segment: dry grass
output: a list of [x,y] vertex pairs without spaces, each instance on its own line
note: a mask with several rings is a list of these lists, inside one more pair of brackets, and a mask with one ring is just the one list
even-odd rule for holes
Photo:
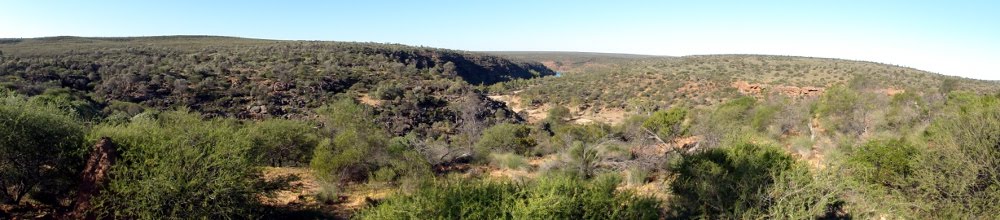
[[318,201],[316,195],[321,191],[321,185],[315,177],[313,171],[308,168],[286,167],[265,167],[263,178],[268,179],[274,179],[284,176],[293,175],[298,177],[299,179],[290,183],[290,188],[277,191],[273,197],[261,197],[263,205],[284,208],[292,210],[301,210],[305,209],[318,210],[339,218],[346,219],[350,219],[351,215],[361,209],[369,205],[369,201],[375,201],[383,199],[397,192],[395,188],[388,186],[377,184],[350,184],[339,187],[339,200],[331,204],[324,204]]

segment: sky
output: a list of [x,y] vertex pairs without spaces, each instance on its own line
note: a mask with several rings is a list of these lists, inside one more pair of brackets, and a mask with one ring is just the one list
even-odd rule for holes
[[101,37],[175,35],[215,35],[270,39],[381,42],[476,51],[578,51],[679,56],[709,54],[766,54],[837,58],[870,61],[910,67],[944,74],[1000,81],[1000,1],[858,1],[852,0],[830,1],[626,1],[549,0],[459,1],[428,0],[418,1],[393,1],[377,0],[355,1],[279,1],[229,0],[207,1],[181,0],[165,1],[108,1],[0,0],[0,38],[20,38],[54,36],[78,36]]

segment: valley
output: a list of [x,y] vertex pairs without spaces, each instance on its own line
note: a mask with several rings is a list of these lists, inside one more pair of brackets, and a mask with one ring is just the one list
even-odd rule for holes
[[[616,219],[765,218],[790,219],[911,218],[987,218],[998,211],[992,204],[1000,198],[999,166],[1000,82],[948,76],[911,68],[863,61],[790,56],[738,55],[656,56],[584,52],[471,51],[377,43],[272,40],[207,36],[112,37],[55,37],[0,40],[0,192],[0,218],[59,218],[140,219],[173,218],[363,219]],[[113,152],[95,150],[102,139],[110,141]],[[88,197],[88,207],[72,201]],[[81,186],[100,188],[90,195]]]

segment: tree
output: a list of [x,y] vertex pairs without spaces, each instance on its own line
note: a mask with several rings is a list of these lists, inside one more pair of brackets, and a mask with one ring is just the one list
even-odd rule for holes
[[308,162],[313,152],[314,148],[318,145],[320,140],[317,130],[314,126],[304,122],[284,119],[269,119],[248,125],[244,130],[249,136],[250,140],[253,144],[252,157],[262,165],[275,166],[297,166]]
[[853,176],[859,178],[864,181],[876,184],[883,184],[887,186],[905,184],[905,180],[913,171],[915,164],[914,159],[920,156],[919,152],[916,148],[902,140],[895,139],[893,140],[872,140],[852,150],[847,160],[848,166],[853,172]]
[[458,128],[462,139],[466,140],[465,146],[469,146],[465,153],[471,154],[474,150],[472,148],[479,140],[483,132],[488,126],[484,113],[486,109],[484,109],[483,97],[479,94],[468,90],[462,97],[462,100],[458,103],[457,108],[461,120]]
[[8,95],[0,100],[0,203],[12,202],[17,204],[27,195],[33,192],[59,190],[60,184],[66,184],[73,181],[72,176],[79,164],[81,158],[83,135],[83,127],[76,121],[72,115],[53,106],[29,102],[21,96]]
[[352,99],[344,98],[332,104],[316,110],[321,116],[321,120],[329,129],[328,133],[332,133],[332,139],[322,140],[315,149],[309,166],[316,171],[317,178],[331,182],[336,182],[346,180],[362,180],[367,177],[368,173],[374,169],[379,161],[385,158],[384,150],[388,140],[388,134],[374,123],[374,117],[369,107],[357,103]]
[[552,122],[559,124],[563,123],[564,122],[570,118],[571,116],[570,110],[566,107],[561,105],[557,105],[553,107],[547,112],[546,122],[547,121]]
[[534,146],[535,142],[530,135],[531,130],[529,126],[505,123],[501,123],[487,129],[483,133],[482,138],[474,145],[479,157],[486,157],[491,152],[511,152],[523,155],[528,154]]
[[663,110],[657,111],[644,121],[642,126],[650,133],[654,135],[663,142],[672,142],[674,138],[681,136],[687,133],[688,127],[685,123],[685,120],[687,116],[687,110],[680,107],[676,107],[665,111]]
[[212,219],[249,218],[257,214],[259,196],[269,194],[268,186],[272,186],[260,178],[261,170],[248,155],[253,146],[247,136],[239,130],[237,122],[223,119],[203,120],[201,115],[182,110],[136,116],[127,124],[97,126],[87,139],[92,142],[102,137],[109,137],[117,146],[122,156],[112,167],[110,182],[105,191],[96,199],[94,212],[100,218],[152,219],[157,218],[203,218]]
[[677,179],[671,183],[671,191],[678,196],[677,207],[682,217],[733,218],[740,218],[746,215],[763,215],[768,209],[771,199],[768,195],[768,191],[775,182],[775,177],[792,168],[795,162],[792,157],[780,149],[770,146],[764,146],[747,143],[740,143],[726,148],[714,148],[698,153],[684,156],[670,166],[670,170],[677,174]]

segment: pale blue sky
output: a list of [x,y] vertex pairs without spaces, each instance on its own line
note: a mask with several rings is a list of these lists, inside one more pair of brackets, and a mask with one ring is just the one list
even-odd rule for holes
[[545,1],[541,0],[467,1],[199,1],[188,0],[168,1],[60,1],[40,0],[10,1],[2,0],[0,6],[0,37],[85,36],[218,35],[273,39],[387,42],[465,50],[521,50],[606,52],[663,55],[727,54],[737,53],[812,56],[864,60],[901,65],[945,74],[1000,81],[1000,1],[688,1]]

